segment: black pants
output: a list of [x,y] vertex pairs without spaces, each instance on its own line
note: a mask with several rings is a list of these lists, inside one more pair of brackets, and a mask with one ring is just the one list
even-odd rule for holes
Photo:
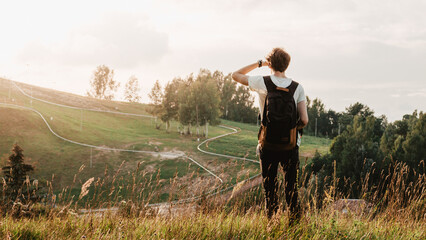
[[278,205],[277,192],[278,188],[277,181],[277,176],[278,164],[282,165],[284,172],[284,186],[286,201],[290,211],[290,217],[295,218],[299,217],[300,213],[300,208],[298,202],[298,198],[297,175],[299,167],[299,150],[297,145],[295,149],[288,151],[273,151],[260,148],[260,159],[264,190],[265,192],[267,214],[269,218],[278,211]]

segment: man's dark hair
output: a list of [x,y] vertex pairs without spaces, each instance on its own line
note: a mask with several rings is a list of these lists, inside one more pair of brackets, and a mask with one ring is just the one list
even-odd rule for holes
[[290,56],[284,49],[280,48],[275,48],[266,56],[266,60],[270,63],[272,68],[274,71],[283,72],[286,70],[289,64],[291,59]]

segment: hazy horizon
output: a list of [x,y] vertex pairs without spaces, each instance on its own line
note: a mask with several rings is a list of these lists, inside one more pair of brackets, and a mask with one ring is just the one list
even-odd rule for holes
[[[383,0],[372,2],[327,0],[279,1],[180,1],[124,1],[119,4],[111,1],[101,1],[62,3],[54,1],[29,1],[0,3],[0,19],[3,36],[0,48],[0,76],[35,85],[83,95],[89,88],[89,82],[95,67],[103,63],[116,71],[116,79],[123,86],[131,75],[135,75],[141,83],[142,102],[148,102],[147,94],[157,79],[163,85],[175,77],[184,77],[203,68],[222,71],[226,74],[264,57],[273,47],[282,46],[293,56],[287,75],[303,85],[308,96],[312,98],[320,98],[328,108],[339,111],[358,101],[364,103],[374,110],[376,115],[385,114],[391,122],[416,109],[421,111],[426,109],[426,15],[426,1],[399,2]],[[250,74],[269,74],[268,69],[260,69]],[[121,88],[117,99],[123,95]]]

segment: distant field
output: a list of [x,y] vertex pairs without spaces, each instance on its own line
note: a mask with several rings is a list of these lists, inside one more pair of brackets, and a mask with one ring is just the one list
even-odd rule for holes
[[[203,146],[204,150],[231,155],[242,156],[253,159],[258,159],[258,156],[256,156],[257,136],[259,128],[258,126],[250,124],[239,123],[225,120],[221,120],[223,124],[240,128],[241,132],[237,134],[233,135],[210,142],[207,146]],[[313,157],[316,151],[322,154],[329,152],[329,146],[331,143],[330,139],[314,137],[306,135],[302,137],[302,142],[300,148],[300,159],[302,163],[308,158],[308,160]]]
[[[27,110],[0,106],[0,141],[1,165],[4,165],[13,143],[19,143],[30,163],[36,166],[35,177],[42,180],[51,180],[54,173],[54,187],[58,190],[72,184],[74,176],[82,165],[87,165],[80,174],[81,181],[76,187],[86,180],[91,177],[103,177],[107,166],[111,173],[119,168],[120,164],[124,161],[122,176],[129,176],[127,172],[134,170],[138,162],[141,162],[141,169],[153,175],[161,168],[160,179],[169,179],[173,177],[177,171],[179,177],[189,176],[195,170],[204,178],[212,178],[209,174],[185,159],[164,159],[150,155],[137,153],[116,152],[93,149],[66,142],[52,135],[43,121],[37,114]],[[70,109],[33,100],[23,95],[6,80],[0,80],[0,101],[34,108],[42,113],[56,133],[71,140],[92,145],[116,148],[155,151],[166,151],[183,152],[191,156],[209,169],[222,177],[228,183],[235,183],[237,178],[242,178],[259,173],[259,165],[255,163],[239,161],[220,157],[215,157],[198,152],[196,146],[200,143],[198,137],[180,135],[176,130],[181,126],[176,122],[171,122],[171,130],[168,134],[163,127],[159,130],[155,128],[155,119]],[[87,108],[92,108],[142,114],[146,114],[146,105],[117,102],[102,101],[80,96],[18,83],[23,90],[32,96],[57,103]],[[255,151],[258,126],[222,120],[223,124],[240,128],[241,132],[209,143],[201,148],[212,152],[256,159]],[[300,156],[311,157],[316,150],[327,153],[330,140],[304,136]],[[218,126],[209,126],[209,137],[217,136],[232,131]],[[91,158],[93,166],[89,167]]]

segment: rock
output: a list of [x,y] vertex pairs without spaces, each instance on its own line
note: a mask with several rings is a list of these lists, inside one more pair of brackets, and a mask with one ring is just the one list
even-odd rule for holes
[[372,204],[369,203],[362,199],[339,199],[332,204],[332,208],[336,211],[338,211],[344,214],[354,214],[358,215],[367,214],[371,211]]

